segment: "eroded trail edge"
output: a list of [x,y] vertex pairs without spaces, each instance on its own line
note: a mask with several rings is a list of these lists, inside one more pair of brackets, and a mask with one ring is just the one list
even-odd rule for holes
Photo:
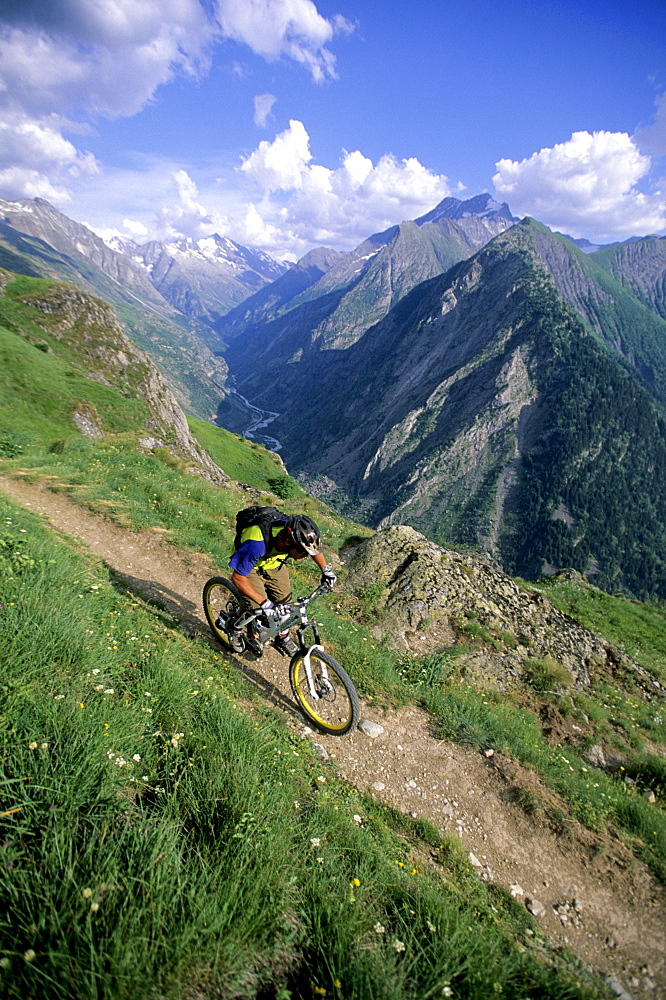
[[[525,792],[536,792],[558,812],[558,800],[533,773],[498,752],[489,756],[433,737],[430,716],[413,705],[380,714],[374,707],[367,715],[384,729],[374,740],[360,732],[341,738],[320,736],[307,728],[297,710],[290,691],[285,660],[270,649],[260,662],[235,661],[262,696],[281,707],[292,730],[316,743],[323,757],[328,757],[344,779],[400,811],[428,819],[439,828],[459,836],[481,878],[500,882],[536,910],[539,926],[554,945],[566,947],[634,997],[666,997],[666,891],[620,841],[609,835],[597,835],[573,821],[559,830],[541,816],[528,816],[518,803]],[[46,518],[54,528],[88,545],[136,594],[164,605],[190,635],[208,635],[200,601],[204,580],[218,570],[205,555],[179,551],[156,530],[132,532],[81,508],[64,494],[51,492],[46,486],[0,475],[0,490],[31,511]],[[354,664],[344,664],[354,677]]]

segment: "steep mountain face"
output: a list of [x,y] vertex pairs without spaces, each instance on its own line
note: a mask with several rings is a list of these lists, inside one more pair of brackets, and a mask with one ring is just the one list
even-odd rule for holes
[[187,411],[205,419],[212,418],[226,393],[227,364],[206,346],[204,330],[210,334],[210,329],[179,313],[150,283],[143,267],[111,249],[91,231],[67,218],[42,199],[15,202],[0,201],[0,265],[15,273],[66,281],[112,305],[135,343],[153,359],[163,373],[180,403]]
[[249,249],[227,238],[214,235],[196,240],[188,239],[169,243],[151,242],[141,245],[127,241],[118,244],[119,248],[143,268],[151,283],[171,305],[184,314],[211,324],[252,294],[280,277],[288,267],[261,251]]
[[[131,305],[139,304],[151,308],[162,316],[173,318],[176,312],[151,284],[142,268],[123,254],[116,252],[88,228],[68,218],[43,199],[37,198],[10,202],[0,199],[0,232],[19,252],[28,249],[17,240],[16,234],[33,237],[55,250],[63,257],[62,266],[68,265],[84,279],[95,283],[95,272],[89,267],[90,263],[110,281],[103,282],[107,294],[111,293],[118,300]],[[33,255],[39,256],[39,243],[33,245]]]
[[468,257],[509,226],[513,220],[506,205],[497,207],[487,194],[464,202],[449,198],[417,222],[406,222],[371,237],[350,253],[341,255],[323,275],[292,298],[258,302],[252,297],[234,314],[221,320],[216,327],[223,340],[232,342],[225,356],[233,368],[241,370],[261,357],[261,366],[281,368],[285,359],[299,360],[303,354],[348,348],[377,322],[416,285],[447,270],[453,264]]
[[666,237],[653,236],[642,240],[634,240],[597,251],[592,259],[612,275],[617,281],[630,290],[637,299],[666,320]]
[[304,353],[299,361],[273,368],[259,352],[252,367],[237,370],[239,388],[253,402],[282,411],[272,425],[288,467],[330,501],[374,524],[407,523],[431,536],[481,547],[493,553],[510,573],[531,577],[568,565],[591,575],[604,586],[663,595],[666,583],[666,428],[659,376],[665,355],[651,357],[654,344],[635,344],[631,357],[581,317],[570,303],[605,303],[607,294],[584,269],[585,256],[529,220],[500,235],[469,260],[418,286],[362,337],[345,350]]
[[[68,362],[70,376],[75,371],[83,374],[85,379],[102,384],[125,398],[140,400],[145,417],[145,424],[131,428],[145,448],[167,446],[177,456],[194,465],[195,470],[218,484],[228,479],[191,435],[185,415],[161,374],[151,360],[132,343],[108,305],[69,285],[54,283],[32,282],[36,287],[11,296],[13,308],[10,321],[3,316],[1,325],[48,355],[56,353]],[[77,400],[71,416],[73,426],[89,438],[105,438],[108,432],[94,405],[82,398]],[[4,295],[16,277],[0,268],[0,295]],[[151,437],[139,437],[149,431]]]
[[340,252],[321,247],[309,252],[272,283],[249,297],[238,306],[226,314],[223,320],[215,326],[228,342],[246,330],[275,317],[286,304],[316,283],[340,260],[347,255]]

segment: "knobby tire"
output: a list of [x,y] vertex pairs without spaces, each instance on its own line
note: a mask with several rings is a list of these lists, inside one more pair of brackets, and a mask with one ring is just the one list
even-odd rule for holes
[[[310,658],[310,662],[316,686],[322,696],[317,700],[313,699],[310,692],[304,662],[304,653],[300,651],[292,657],[289,669],[289,676],[293,694],[302,712],[321,732],[333,735],[343,735],[356,728],[360,717],[360,706],[358,696],[352,681],[342,666],[332,657],[324,652],[312,651]],[[322,666],[325,665],[330,687],[329,691],[323,681]]]
[[225,632],[216,623],[220,613],[226,617],[239,615],[241,596],[240,592],[232,582],[222,577],[213,577],[207,581],[204,586],[202,599],[205,616],[212,631],[216,637],[229,652],[237,653]]

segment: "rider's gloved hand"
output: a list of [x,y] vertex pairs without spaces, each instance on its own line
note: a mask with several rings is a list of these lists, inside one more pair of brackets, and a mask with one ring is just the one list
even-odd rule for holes
[[328,565],[323,568],[320,586],[328,586],[332,590],[336,582],[337,578],[336,574],[332,570]]
[[267,599],[262,602],[260,606],[260,610],[264,612],[267,617],[276,617],[276,605],[271,600]]
[[288,609],[285,605],[279,604],[275,604],[272,612],[278,620],[282,620],[288,617],[290,613]]

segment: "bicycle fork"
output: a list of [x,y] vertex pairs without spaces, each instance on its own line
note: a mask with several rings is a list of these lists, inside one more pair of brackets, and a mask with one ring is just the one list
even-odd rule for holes
[[[320,700],[321,696],[315,685],[311,661],[311,656],[313,652],[324,652],[324,648],[321,642],[317,622],[310,622],[297,629],[297,635],[303,658],[303,663],[307,679],[309,692],[314,701]],[[303,634],[307,628],[312,628],[313,632],[314,643],[306,649],[303,638]],[[321,667],[321,676],[325,683],[330,689],[330,683],[328,680],[327,668],[324,661],[320,659]]]

